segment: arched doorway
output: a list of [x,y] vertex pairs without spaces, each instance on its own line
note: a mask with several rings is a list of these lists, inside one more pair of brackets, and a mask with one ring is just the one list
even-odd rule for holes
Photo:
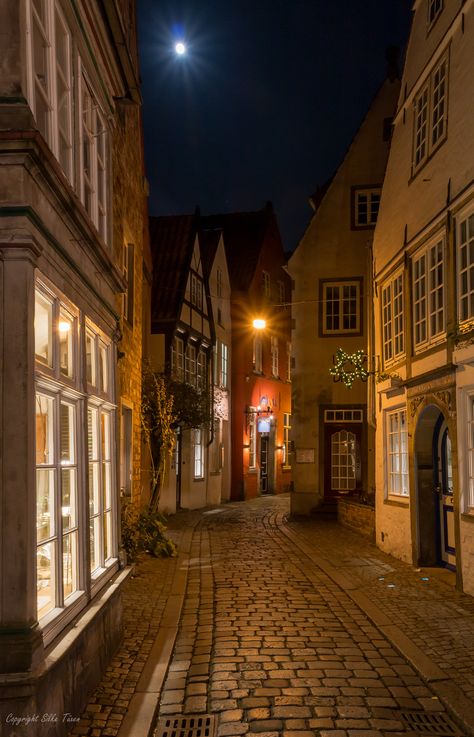
[[415,434],[415,467],[417,502],[418,564],[426,566],[444,566],[455,570],[456,562],[451,445],[448,426],[445,417],[436,405],[428,405],[421,413],[417,423]]

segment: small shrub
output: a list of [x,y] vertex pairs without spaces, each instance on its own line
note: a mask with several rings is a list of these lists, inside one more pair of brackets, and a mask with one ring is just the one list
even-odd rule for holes
[[127,562],[135,562],[141,553],[148,553],[155,557],[174,557],[177,553],[176,545],[166,535],[166,521],[163,515],[158,512],[147,509],[139,511],[129,503],[122,506],[122,544],[127,556]]

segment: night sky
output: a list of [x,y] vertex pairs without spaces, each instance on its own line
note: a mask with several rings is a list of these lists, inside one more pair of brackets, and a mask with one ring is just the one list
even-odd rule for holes
[[[386,73],[385,49],[397,45],[403,52],[409,31],[413,0],[199,0],[138,0],[139,34],[147,176],[150,184],[149,208],[152,215],[178,214],[193,211],[198,204],[203,214],[259,209],[270,199],[274,204],[286,250],[292,250],[297,244],[312,214],[307,198],[335,172]],[[188,53],[181,58],[174,53],[174,41],[182,39],[188,44]]]

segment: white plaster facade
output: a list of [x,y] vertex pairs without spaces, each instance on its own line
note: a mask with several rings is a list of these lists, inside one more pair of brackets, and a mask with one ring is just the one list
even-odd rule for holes
[[376,386],[376,489],[377,543],[383,550],[416,565],[442,565],[456,569],[458,586],[473,594],[474,505],[472,479],[472,406],[474,351],[471,341],[474,307],[471,294],[474,288],[474,82],[471,71],[474,54],[474,3],[437,2],[420,0],[414,3],[412,25],[374,242],[375,301],[375,358],[386,379]]

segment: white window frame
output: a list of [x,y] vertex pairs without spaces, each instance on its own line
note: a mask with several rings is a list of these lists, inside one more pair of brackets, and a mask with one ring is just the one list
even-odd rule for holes
[[223,342],[219,340],[220,352],[220,386],[225,389],[228,388],[229,379],[228,372],[228,346]]
[[[109,167],[108,158],[108,142],[109,136],[104,115],[100,107],[97,97],[82,65],[80,67],[79,86],[80,90],[79,99],[80,123],[79,130],[80,152],[80,198],[93,224],[104,241],[108,242],[108,197],[107,176]],[[84,153],[87,146],[89,162],[85,160]],[[87,99],[87,109],[83,103]]]
[[[379,210],[381,195],[381,187],[363,188],[354,188],[354,228],[371,228],[375,227]],[[365,209],[365,218],[362,216]]]
[[279,351],[278,336],[271,336],[271,348],[272,370],[272,374],[275,378],[279,376]]
[[[27,92],[30,105],[40,131],[60,164],[68,180],[73,184],[73,104],[72,65],[72,40],[70,31],[58,2],[48,0],[44,1],[45,17],[40,19],[32,0],[27,0]],[[42,39],[44,51],[45,72],[44,79],[38,74],[34,66],[35,58],[35,41],[39,34]],[[63,31],[62,37],[65,41],[65,52],[62,59],[58,58],[60,52],[57,44],[59,25]],[[45,126],[41,125],[39,118],[40,97],[45,109]],[[64,114],[64,119],[61,119],[61,110]]]
[[384,365],[388,365],[400,359],[405,354],[404,327],[404,283],[403,272],[400,271],[384,283],[381,290],[382,294],[381,300],[382,314],[382,340]]
[[203,428],[196,428],[192,430],[193,455],[194,461],[194,472],[193,470],[194,479],[203,479],[205,474],[204,453],[204,447]]
[[469,207],[457,214],[456,219],[457,266],[456,270],[457,276],[457,313],[460,326],[470,326],[474,318],[474,278],[470,276],[474,273],[474,258],[470,260],[470,254],[474,252],[474,207],[471,203]]
[[[44,398],[51,403],[51,424],[52,458],[49,463],[36,463],[37,474],[45,471],[50,473],[53,481],[53,490],[50,496],[49,515],[51,522],[51,534],[37,542],[37,552],[49,545],[54,552],[50,557],[51,569],[51,586],[53,590],[52,606],[41,618],[41,622],[48,622],[55,618],[66,607],[77,599],[84,590],[84,577],[80,562],[84,556],[82,542],[82,528],[79,523],[80,517],[80,495],[82,484],[82,479],[79,474],[79,402],[57,387],[53,392],[39,380],[37,384],[35,407],[39,406],[40,398]],[[72,428],[73,441],[72,458],[66,461],[61,456],[61,410],[63,406],[72,407],[74,416]],[[64,525],[63,486],[63,471],[71,471],[74,489],[72,505],[74,512],[74,523],[66,529]],[[74,560],[72,565],[73,591],[67,595],[64,591],[64,560],[65,556],[63,545],[65,537],[76,541],[72,546]]]
[[434,66],[428,78],[414,99],[413,150],[413,172],[418,171],[437,148],[447,137],[447,120],[449,69],[448,56],[446,52]]
[[[56,557],[55,605],[41,620],[44,642],[48,644],[81,609],[87,600],[118,567],[117,508],[115,473],[116,450],[115,441],[116,409],[114,402],[115,389],[112,372],[112,341],[101,330],[39,275],[36,284],[36,291],[42,298],[45,294],[51,307],[51,318],[47,323],[52,335],[46,340],[51,352],[51,361],[47,363],[37,358],[35,362],[36,393],[49,397],[53,403],[52,420],[54,450],[51,462],[38,464],[40,468],[54,469],[54,513],[55,517],[54,542],[57,550],[67,536],[75,540],[76,563],[74,568],[76,588],[65,598],[62,577],[63,558]],[[89,462],[86,439],[88,409],[94,407],[109,415],[108,431],[109,463],[107,506],[103,505],[103,492],[97,494],[102,500],[101,518],[97,528],[102,536],[104,529],[104,519],[108,518],[108,555],[100,559],[100,565],[92,575],[86,564],[88,560],[87,547],[90,543],[88,482]],[[75,482],[75,520],[66,531],[63,521],[64,513],[61,491],[64,481],[61,477],[68,469]],[[61,369],[60,345],[62,340],[57,321],[71,319],[71,333],[75,334],[70,344],[70,355],[74,368],[69,377]],[[61,456],[61,405],[72,407],[74,414],[70,437],[75,447],[68,446],[72,452],[68,457]],[[87,364],[81,360],[86,354],[86,341],[89,345],[90,373],[88,377]],[[38,541],[39,548],[44,541]]]
[[443,339],[445,335],[445,269],[444,265],[445,253],[445,242],[443,237],[439,237],[414,255],[412,259],[412,291],[413,313],[413,336],[415,349],[422,350]]
[[408,499],[410,495],[409,490],[409,475],[407,411],[404,407],[390,408],[385,411],[386,453],[386,498]]
[[[361,311],[360,307],[361,295],[361,282],[358,280],[345,280],[341,281],[322,281],[322,320],[321,331],[322,335],[356,334],[360,334],[361,330]],[[346,329],[343,324],[345,318],[355,319],[355,325]],[[344,292],[348,289],[355,289],[355,296]],[[355,302],[355,312],[351,310]],[[334,309],[328,309],[331,304]]]

